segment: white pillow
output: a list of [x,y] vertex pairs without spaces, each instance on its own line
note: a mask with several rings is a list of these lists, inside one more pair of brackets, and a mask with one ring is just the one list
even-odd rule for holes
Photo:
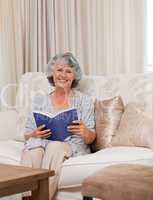
[[143,110],[142,106],[136,103],[130,102],[132,103],[127,104],[125,108],[125,111],[122,116],[118,130],[116,130],[115,134],[114,134],[111,142],[112,146],[137,146],[151,148],[153,149],[153,124],[152,119],[149,118],[145,116]]

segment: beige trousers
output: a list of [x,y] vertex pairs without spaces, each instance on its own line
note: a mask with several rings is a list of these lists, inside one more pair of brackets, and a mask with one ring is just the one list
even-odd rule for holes
[[24,150],[22,156],[21,161],[21,165],[36,168],[40,168],[54,170],[55,172],[55,176],[49,178],[49,188],[50,200],[52,200],[54,196],[57,189],[62,165],[63,161],[68,158],[72,155],[72,151],[70,146],[67,142],[51,141],[47,146],[45,150],[42,147],[29,150]]

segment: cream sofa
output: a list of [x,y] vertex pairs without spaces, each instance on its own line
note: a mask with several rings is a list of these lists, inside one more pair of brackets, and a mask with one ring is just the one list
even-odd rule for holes
[[[57,194],[55,200],[81,200],[82,198],[80,191],[82,181],[84,178],[98,170],[110,165],[120,163],[138,163],[142,164],[153,165],[153,150],[147,148],[135,147],[114,147],[103,149],[95,153],[83,156],[74,157],[67,160],[63,163],[61,176],[59,185],[59,189]],[[36,72],[37,73],[27,73],[23,75],[18,88],[18,92],[16,102],[16,109],[4,112],[0,112],[0,122],[1,126],[0,137],[0,163],[6,163],[15,165],[19,165],[24,142],[23,143],[22,129],[25,122],[25,117],[30,108],[30,104],[34,94],[43,92],[48,93],[52,89],[49,85],[45,76],[45,74]],[[78,89],[92,96],[92,98],[107,99],[118,95],[122,96],[124,103],[125,104],[131,101],[143,103],[146,107],[146,114],[152,119],[153,107],[153,74],[134,74],[132,75],[124,75],[102,76],[85,76],[81,82]],[[7,198],[14,200],[20,199],[19,195]]]

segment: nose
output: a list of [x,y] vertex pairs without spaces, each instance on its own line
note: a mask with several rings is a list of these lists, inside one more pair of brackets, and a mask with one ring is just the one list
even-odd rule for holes
[[66,72],[64,71],[62,71],[61,74],[62,77],[66,77]]

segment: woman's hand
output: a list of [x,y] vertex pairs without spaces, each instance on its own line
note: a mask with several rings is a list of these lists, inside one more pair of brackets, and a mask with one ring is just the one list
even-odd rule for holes
[[45,127],[45,125],[42,125],[40,126],[34,130],[34,131],[29,134],[30,133],[25,134],[25,139],[27,140],[31,137],[37,138],[41,138],[44,139],[49,137],[51,133],[51,130],[49,129],[43,130]]
[[81,135],[83,138],[85,134],[87,129],[83,122],[84,121],[80,121],[76,120],[72,122],[72,125],[70,125],[66,128],[68,128],[68,132],[69,131],[73,134]]
[[72,134],[76,134],[79,135],[83,138],[85,143],[88,144],[90,144],[95,140],[96,134],[88,128],[87,128],[83,122],[83,121],[74,120],[72,125],[68,126],[68,132],[69,130]]

